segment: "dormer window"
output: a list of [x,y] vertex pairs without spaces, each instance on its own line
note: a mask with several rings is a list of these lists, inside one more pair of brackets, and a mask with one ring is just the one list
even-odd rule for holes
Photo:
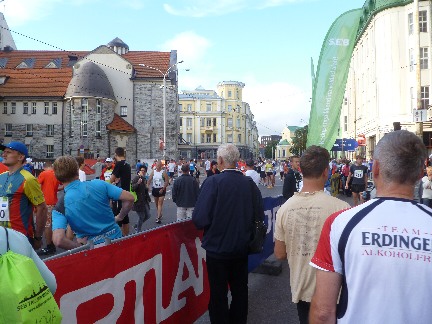
[[5,68],[8,60],[8,58],[0,58],[0,68]]
[[15,67],[17,68],[33,68],[35,61],[35,59],[33,58],[27,58],[29,59],[25,59],[17,66]]
[[9,77],[7,76],[0,76],[0,85],[1,85],[5,84],[7,80]]
[[60,68],[61,66],[61,62],[62,62],[61,58],[58,58],[54,59],[49,63],[44,67],[46,68]]

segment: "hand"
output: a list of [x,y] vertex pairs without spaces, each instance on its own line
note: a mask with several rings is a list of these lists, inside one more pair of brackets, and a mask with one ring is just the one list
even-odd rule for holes
[[89,238],[85,237],[82,237],[84,238],[77,238],[77,242],[81,245],[83,245],[87,244],[87,239]]
[[159,192],[161,195],[163,193],[165,189],[163,188],[161,188]]
[[348,184],[346,184],[345,187],[345,189],[348,189]]
[[142,182],[142,178],[139,178],[137,182],[139,184],[143,183]]
[[124,219],[119,216],[121,214],[117,214],[119,215],[115,216],[115,222],[120,222]]

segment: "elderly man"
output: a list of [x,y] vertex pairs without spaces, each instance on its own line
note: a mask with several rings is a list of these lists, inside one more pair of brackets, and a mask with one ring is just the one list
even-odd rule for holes
[[[204,230],[202,246],[206,251],[206,260],[210,290],[209,315],[212,323],[246,323],[248,308],[248,245],[250,241],[253,228],[254,206],[258,209],[257,213],[263,220],[264,214],[261,193],[250,177],[245,177],[242,172],[236,169],[236,164],[239,159],[239,152],[236,146],[231,144],[224,144],[219,147],[217,151],[218,166],[221,171],[219,175],[209,177],[203,182],[193,214],[192,219],[197,228]],[[228,285],[231,291],[232,300],[229,308],[227,296]]]
[[[5,145],[0,145],[0,149],[3,150],[2,156],[4,165],[8,167],[8,171],[0,174],[0,212],[1,219],[0,226],[14,229],[24,234],[32,245],[35,250],[41,248],[42,237],[47,219],[47,208],[43,194],[40,185],[35,177],[29,171],[22,169],[28,155],[28,151],[25,145],[20,142],[11,142]],[[33,207],[35,210],[36,220],[35,229],[33,222]]]
[[[55,175],[59,181],[63,183],[65,191],[64,198],[59,201],[52,214],[53,240],[55,245],[64,249],[71,249],[86,243],[88,239],[92,239],[95,244],[103,243],[106,237],[112,239],[122,237],[120,228],[116,223],[124,218],[133,206],[134,196],[129,192],[121,188],[104,181],[96,180],[80,182],[78,174],[78,164],[74,158],[70,156],[61,156],[55,160],[53,166]],[[122,201],[122,208],[115,218],[109,204],[109,199]],[[65,232],[68,222],[72,229],[76,234],[77,242],[71,240],[66,237]]]
[[308,264],[316,248],[323,224],[328,216],[339,210],[349,208],[349,204],[329,195],[324,192],[324,185],[327,180],[329,168],[328,160],[330,156],[327,150],[318,146],[309,146],[299,160],[303,175],[303,186],[300,192],[294,192],[293,196],[285,202],[277,212],[275,231],[275,244],[274,253],[277,258],[288,259],[290,274],[290,281],[292,301],[297,307],[300,324],[307,324],[310,305],[315,286],[315,270]]
[[326,221],[311,265],[316,268],[316,288],[312,301],[310,317],[311,323],[387,323],[430,323],[432,316],[432,309],[428,302],[432,300],[431,257],[431,247],[432,209],[413,201],[414,185],[423,174],[424,161],[428,157],[422,139],[404,129],[386,134],[379,142],[374,151],[373,175],[378,197],[349,210],[331,215]]

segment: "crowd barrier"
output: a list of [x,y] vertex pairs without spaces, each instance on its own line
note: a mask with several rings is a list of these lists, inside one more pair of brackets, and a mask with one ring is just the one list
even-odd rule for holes
[[[209,294],[205,260],[205,251],[201,247],[202,232],[197,230],[189,219],[188,221],[174,223],[118,240],[114,240],[109,244],[46,261],[47,266],[55,274],[58,286],[55,296],[63,316],[63,323],[193,323],[207,310]],[[249,256],[249,270],[253,269],[274,252],[273,231],[276,213],[283,201],[282,197],[276,198],[264,198],[264,206],[268,229],[264,251],[260,254]]]

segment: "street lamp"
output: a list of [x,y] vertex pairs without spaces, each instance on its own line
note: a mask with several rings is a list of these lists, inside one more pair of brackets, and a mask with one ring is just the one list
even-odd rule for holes
[[163,158],[166,159],[166,78],[170,71],[179,64],[184,62],[182,60],[170,66],[169,67],[165,73],[163,73],[160,69],[144,64],[137,64],[140,66],[154,70],[159,72],[163,77]]

